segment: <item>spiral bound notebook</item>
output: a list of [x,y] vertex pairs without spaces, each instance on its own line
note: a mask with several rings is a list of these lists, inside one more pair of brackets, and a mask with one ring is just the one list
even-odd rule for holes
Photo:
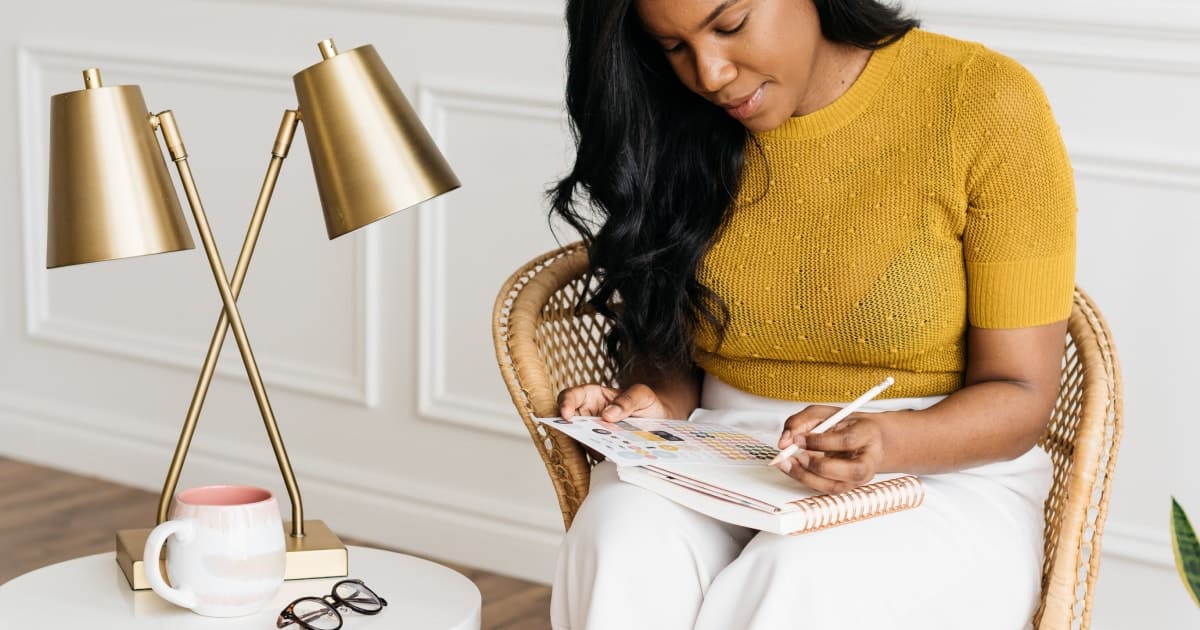
[[[593,416],[578,416],[568,420],[560,418],[535,418],[539,422],[562,432],[597,451],[618,466],[619,479],[646,488],[684,506],[729,523],[780,534],[798,534],[918,507],[924,499],[924,487],[919,478],[911,475],[878,475],[872,482],[843,494],[827,495],[810,490],[768,463],[779,450],[764,437],[738,429],[762,424],[762,419],[777,416],[744,410],[697,410],[686,420],[630,418],[611,424]],[[783,418],[774,418],[781,426]]]
[[924,501],[925,489],[920,479],[911,475],[879,475],[872,482],[844,493],[829,495],[809,490],[771,466],[736,467],[681,463],[618,467],[618,475],[621,480],[653,491],[683,506],[733,524],[782,535],[797,535],[918,507]]

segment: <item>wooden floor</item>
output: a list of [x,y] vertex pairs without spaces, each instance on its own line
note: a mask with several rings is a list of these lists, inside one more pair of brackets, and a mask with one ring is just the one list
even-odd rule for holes
[[[112,550],[114,532],[119,529],[150,527],[154,524],[158,494],[0,457],[0,584],[28,571],[68,559]],[[481,591],[483,603],[482,626],[484,630],[549,630],[549,587],[464,567],[449,565],[471,579]],[[343,538],[349,544],[385,548],[380,545]]]

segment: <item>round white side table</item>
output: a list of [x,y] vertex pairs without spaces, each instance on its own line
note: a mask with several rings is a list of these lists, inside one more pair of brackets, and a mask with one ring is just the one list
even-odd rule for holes
[[[171,604],[149,591],[131,591],[117,564],[114,553],[103,553],[54,564],[20,576],[0,586],[0,630],[85,627],[96,630],[172,629],[177,630],[275,629],[278,614],[288,603],[301,596],[324,596],[341,577],[286,581],[271,604],[255,615],[236,618],[208,618]],[[350,577],[361,579],[389,603],[379,615],[368,616],[342,610],[344,630],[373,630],[401,628],[415,630],[479,630],[481,621],[481,596],[477,587],[464,576],[444,566],[412,556],[369,548],[348,546]]]

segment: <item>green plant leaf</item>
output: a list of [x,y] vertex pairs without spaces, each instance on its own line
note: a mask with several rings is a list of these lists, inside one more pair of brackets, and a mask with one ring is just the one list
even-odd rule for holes
[[1172,496],[1172,508],[1171,533],[1176,565],[1180,576],[1196,604],[1200,607],[1200,545],[1197,541],[1195,533],[1184,510]]

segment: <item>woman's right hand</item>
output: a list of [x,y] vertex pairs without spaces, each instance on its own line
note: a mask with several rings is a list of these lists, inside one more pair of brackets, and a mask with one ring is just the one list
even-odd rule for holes
[[599,416],[603,421],[616,422],[631,417],[669,418],[669,412],[654,390],[643,384],[634,384],[623,390],[592,384],[564,389],[557,398],[561,417],[568,420],[575,416]]

